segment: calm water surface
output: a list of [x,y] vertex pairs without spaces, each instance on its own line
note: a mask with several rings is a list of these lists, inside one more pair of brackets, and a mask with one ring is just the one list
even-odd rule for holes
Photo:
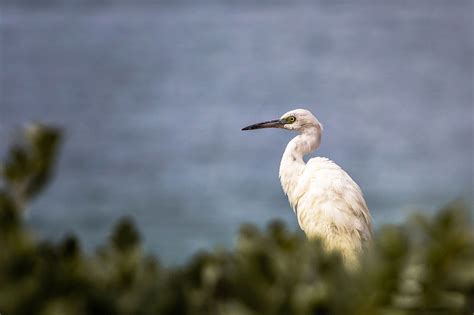
[[303,107],[312,110],[325,126],[322,146],[317,155],[327,156],[343,166],[362,187],[377,226],[403,220],[414,208],[428,212],[459,196],[473,203],[473,31],[471,2],[397,1],[382,5],[375,2],[362,4],[303,3],[291,6],[279,5],[149,5],[98,7],[3,8],[0,15],[1,43],[0,145],[4,151],[16,127],[30,120],[55,123],[65,127],[67,132],[56,179],[46,192],[32,204],[27,221],[43,237],[58,239],[68,232],[78,233],[86,248],[93,248],[104,241],[111,226],[120,216],[131,215],[139,225],[147,249],[157,254],[167,263],[180,262],[198,249],[231,244],[239,225],[246,221],[263,226],[271,219],[281,219],[297,230],[296,220],[281,190],[278,179],[279,160],[291,133],[276,129],[244,134],[239,129],[247,124],[278,117],[289,109]]

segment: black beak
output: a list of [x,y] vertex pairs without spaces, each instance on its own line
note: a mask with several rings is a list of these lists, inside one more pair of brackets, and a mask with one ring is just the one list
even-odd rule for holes
[[279,119],[275,120],[273,120],[250,125],[241,129],[241,130],[245,131],[246,130],[250,130],[266,128],[281,128],[284,126],[285,122]]

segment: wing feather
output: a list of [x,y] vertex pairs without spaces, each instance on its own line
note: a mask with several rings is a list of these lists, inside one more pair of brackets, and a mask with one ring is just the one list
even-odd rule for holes
[[309,237],[320,237],[325,241],[329,248],[337,248],[346,256],[353,256],[370,242],[372,235],[371,218],[367,206],[360,188],[344,170],[331,160],[317,157],[308,161],[294,191],[291,203],[297,214],[299,225]]

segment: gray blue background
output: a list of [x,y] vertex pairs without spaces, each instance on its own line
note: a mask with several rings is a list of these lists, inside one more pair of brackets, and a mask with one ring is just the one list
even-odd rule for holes
[[473,205],[473,6],[471,1],[425,1],[328,1],[264,2],[257,5],[250,1],[205,2],[103,2],[99,5],[72,1],[38,2],[4,1],[0,7],[1,57],[0,86],[0,146],[3,153],[18,127],[28,121],[41,121],[64,126],[66,134],[56,178],[47,191],[29,207],[27,221],[40,237],[58,239],[68,232],[78,233],[85,248],[92,249],[105,240],[113,223],[121,216],[131,214],[139,226],[147,249],[156,254],[166,263],[180,262],[199,249],[231,245],[240,223],[249,222],[262,226],[272,219],[282,219],[293,229],[298,229],[296,220],[281,190],[278,178],[279,160],[286,144],[293,135],[280,129],[241,133],[240,128],[251,123],[277,118],[288,110],[301,107],[310,109],[326,127],[321,148],[314,154],[331,158],[343,167],[362,187],[377,228],[383,224],[401,222],[414,210],[429,213],[459,196]]

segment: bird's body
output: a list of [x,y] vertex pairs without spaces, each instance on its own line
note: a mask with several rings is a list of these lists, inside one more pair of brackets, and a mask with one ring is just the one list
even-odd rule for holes
[[358,254],[370,243],[372,235],[371,219],[369,211],[360,188],[344,170],[331,160],[321,157],[315,157],[304,163],[303,156],[319,148],[322,132],[322,127],[318,120],[307,110],[298,109],[286,113],[278,120],[257,124],[244,128],[246,130],[274,127],[295,130],[300,133],[288,143],[281,161],[279,175],[282,187],[296,215],[301,228],[309,238],[320,238],[326,249],[339,251],[347,262],[352,263],[356,261]]

